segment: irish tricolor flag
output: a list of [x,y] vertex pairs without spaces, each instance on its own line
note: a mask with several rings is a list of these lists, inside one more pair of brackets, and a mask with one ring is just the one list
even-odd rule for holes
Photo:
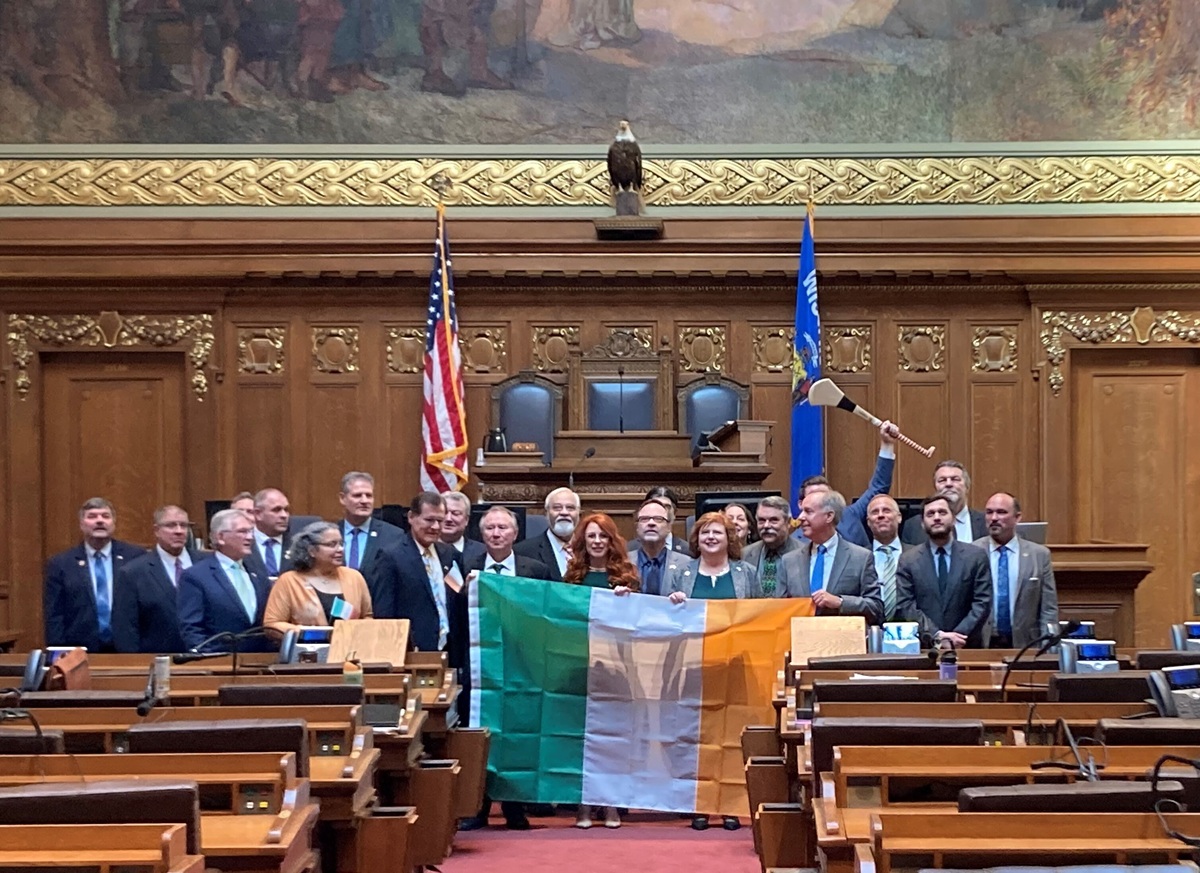
[[483,573],[469,589],[471,648],[471,724],[492,728],[489,774],[490,795],[497,799],[550,803],[581,803],[680,812],[747,815],[740,735],[744,725],[774,723],[771,698],[784,653],[790,645],[790,618],[814,613],[810,600],[689,601],[679,606],[662,597],[639,595],[618,597],[607,590]]

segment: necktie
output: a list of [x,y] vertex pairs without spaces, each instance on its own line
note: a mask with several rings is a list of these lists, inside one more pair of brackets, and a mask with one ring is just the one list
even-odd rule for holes
[[265,565],[268,575],[273,577],[279,575],[279,565],[274,551],[276,543],[273,539],[269,539],[264,543],[265,555]]
[[422,552],[422,558],[438,613],[438,649],[444,651],[448,636],[448,616],[444,581],[435,577],[433,569],[434,555],[430,546],[426,546]]
[[1010,604],[1009,577],[1009,553],[1006,545],[999,550],[998,561],[998,570],[996,582],[997,590],[996,607],[997,629],[998,633],[1007,639],[1011,639],[1012,631]]
[[944,599],[949,580],[948,563],[948,557],[944,546],[937,549],[937,573],[939,589]]
[[184,570],[181,559],[177,557],[174,563],[174,583],[177,588]]
[[660,554],[659,558],[650,560],[646,567],[643,582],[643,593],[656,595],[660,593],[661,589],[662,567],[662,559],[665,559],[665,555]]
[[99,629],[101,641],[107,643],[112,639],[111,627],[111,600],[108,585],[107,574],[104,559],[100,552],[96,552],[94,558],[94,572],[96,591],[96,603]]
[[890,621],[895,613],[896,597],[895,574],[897,563],[892,553],[895,547],[890,545],[883,545],[878,547],[877,551],[883,553],[884,559],[883,566],[880,574],[880,578],[884,608],[884,621]]
[[499,574],[503,574],[505,568],[503,564],[499,563],[493,563],[490,568],[491,572]]
[[822,590],[824,586],[824,572],[826,548],[823,544],[817,547],[817,556],[812,566],[812,573],[810,583],[810,593],[814,594],[818,591]]
[[360,556],[359,537],[362,532],[358,527],[351,530],[351,542],[348,557],[348,565],[350,569],[359,570]]
[[761,584],[764,595],[769,596],[773,596],[776,590],[777,576],[777,557],[773,555],[768,555],[763,558],[761,574]]
[[257,600],[253,585],[241,563],[235,563],[233,575],[236,577],[235,586],[249,621],[253,623],[257,608]]

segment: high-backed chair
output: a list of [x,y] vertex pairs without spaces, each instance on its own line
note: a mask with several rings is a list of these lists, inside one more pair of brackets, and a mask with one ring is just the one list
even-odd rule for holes
[[748,386],[715,373],[707,373],[677,389],[679,431],[692,436],[692,450],[696,448],[699,437],[710,433],[729,421],[748,418],[750,392]]
[[585,353],[577,342],[571,344],[568,353],[569,390],[568,425],[569,430],[618,431],[622,425],[625,431],[674,431],[673,376],[673,353],[666,344],[656,351],[630,331],[614,330],[606,341]]
[[210,721],[147,722],[130,726],[128,733],[129,753],[292,752],[296,754],[297,772],[298,777],[309,777],[309,744],[307,723],[302,719],[226,719]]
[[517,374],[494,385],[491,390],[491,424],[504,429],[509,448],[519,442],[533,442],[544,454],[547,465],[554,459],[554,436],[563,426],[563,389],[561,385],[530,370],[522,370]]

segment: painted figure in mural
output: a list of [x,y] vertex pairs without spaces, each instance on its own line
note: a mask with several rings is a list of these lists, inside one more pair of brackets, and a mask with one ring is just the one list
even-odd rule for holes
[[[467,88],[480,88],[498,90],[508,90],[514,87],[511,82],[492,71],[488,64],[490,20],[497,0],[424,0],[420,25],[420,42],[427,69],[420,86],[422,90],[454,96],[462,96]],[[465,47],[467,54],[467,69],[465,86],[448,75],[444,66],[449,48]]]
[[182,16],[183,9],[178,0],[110,0],[110,19],[112,23],[113,51],[118,63],[121,81],[126,93],[182,90],[171,74],[170,66],[164,54],[165,46],[164,28]]
[[329,71],[335,36],[344,13],[342,0],[296,0],[299,6],[298,29],[298,41],[299,61],[294,82],[294,89],[298,95],[310,100],[321,102],[331,102],[334,98],[329,89]]
[[626,44],[638,41],[642,36],[634,17],[633,0],[570,0],[564,15],[557,7],[561,5],[561,1],[556,4],[544,3],[540,16],[550,26],[546,38],[551,45],[589,50],[608,44]]
[[390,28],[389,6],[381,0],[342,0],[343,14],[334,36],[330,62],[330,90],[335,94],[348,93],[356,89],[383,91],[389,88],[388,84],[372,76],[368,69],[375,50],[388,35]]

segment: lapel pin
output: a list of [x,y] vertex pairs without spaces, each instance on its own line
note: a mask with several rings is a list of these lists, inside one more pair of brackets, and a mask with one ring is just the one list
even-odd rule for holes
[[86,565],[86,561],[82,560],[78,560],[78,566],[83,567],[87,566]]
[[377,531],[373,530],[371,530],[369,534],[372,538],[377,536]]

